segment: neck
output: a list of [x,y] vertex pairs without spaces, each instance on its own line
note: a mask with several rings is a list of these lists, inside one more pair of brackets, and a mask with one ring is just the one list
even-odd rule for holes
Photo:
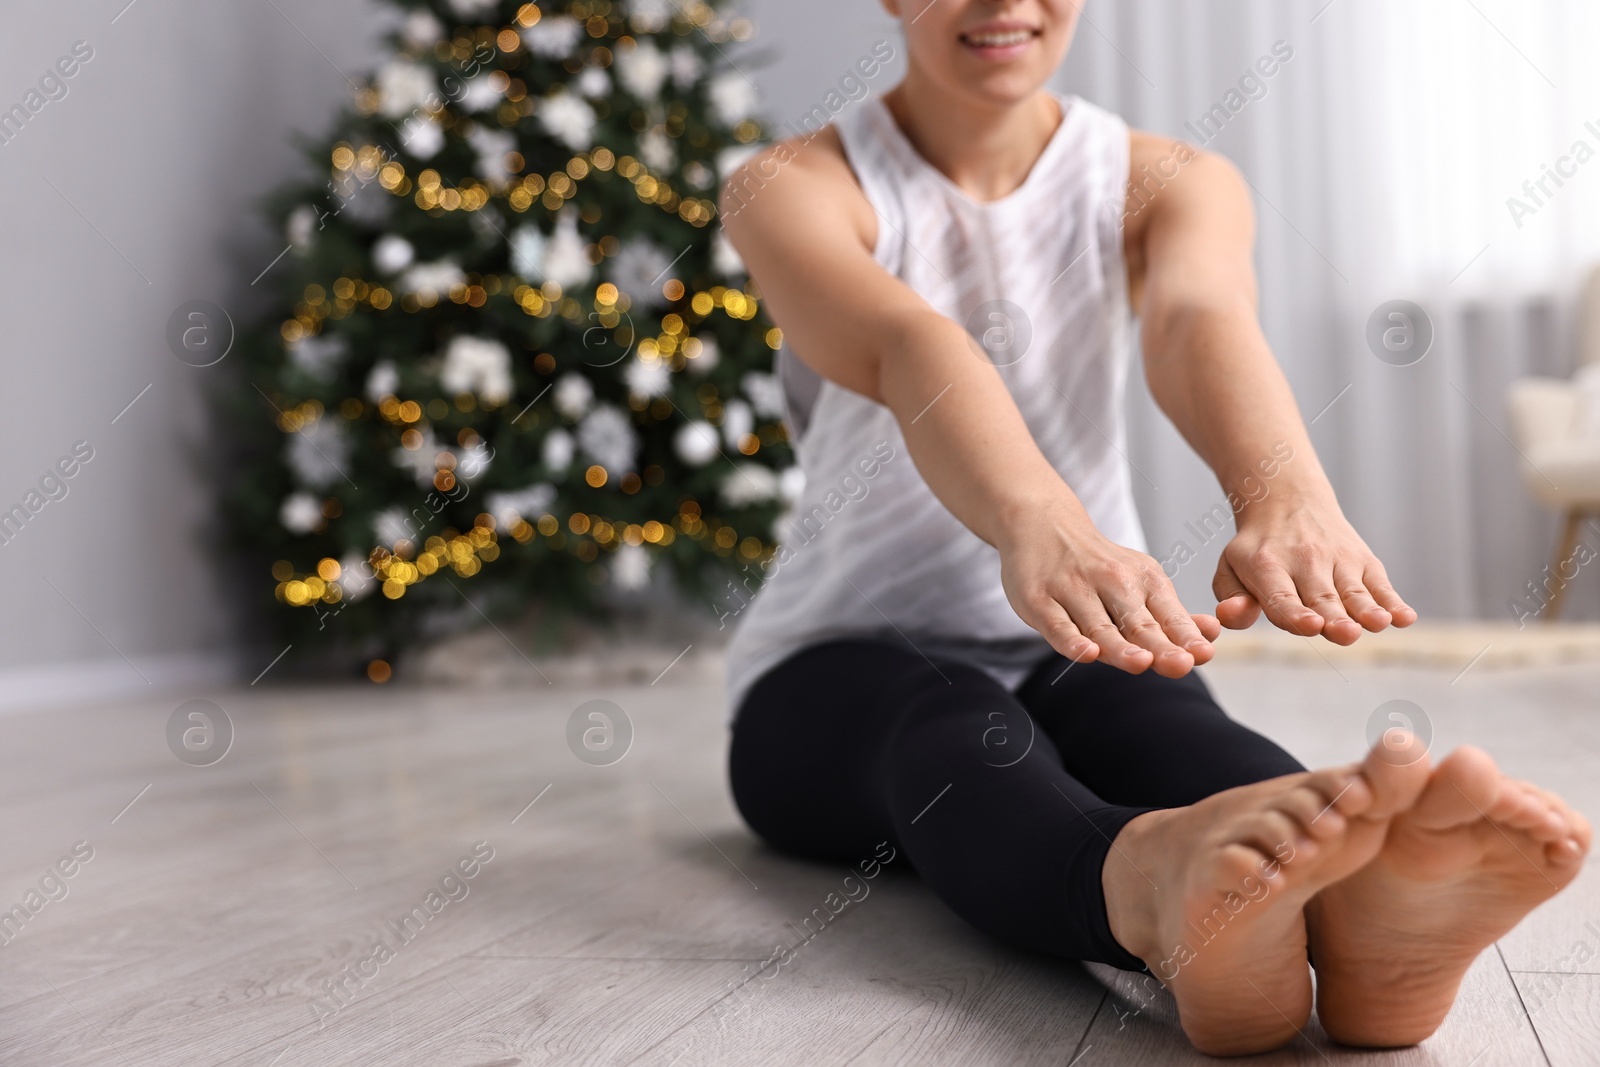
[[982,202],[1003,198],[1021,185],[1063,119],[1060,106],[1051,94],[1041,89],[1020,101],[990,104],[957,95],[925,78],[913,65],[902,82],[884,96],[895,121],[921,156],[970,196]]

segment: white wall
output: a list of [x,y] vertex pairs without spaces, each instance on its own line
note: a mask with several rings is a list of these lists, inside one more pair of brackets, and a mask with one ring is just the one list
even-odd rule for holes
[[[216,575],[203,559],[202,532],[210,509],[193,465],[213,447],[197,389],[206,372],[181,364],[165,346],[165,323],[176,305],[199,296],[238,310],[275,237],[264,232],[253,207],[261,194],[297,165],[289,131],[320,129],[348,89],[333,63],[353,72],[370,50],[376,26],[369,5],[352,0],[269,0],[247,4],[157,0],[94,0],[90,3],[9,5],[0,45],[0,109],[19,103],[51,65],[81,40],[94,49],[60,100],[49,102],[0,151],[0,406],[0,508],[19,501],[75,441],[89,441],[95,456],[0,552],[0,581],[7,610],[0,614],[0,699],[15,699],[48,682],[100,689],[193,676],[227,646],[225,600],[241,596],[258,575]],[[70,674],[40,675],[51,664],[73,664]],[[148,385],[136,405],[111,422]]]

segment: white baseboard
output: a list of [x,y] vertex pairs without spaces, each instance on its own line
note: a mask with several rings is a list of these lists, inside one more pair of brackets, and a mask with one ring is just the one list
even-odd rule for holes
[[62,707],[115,700],[137,701],[188,689],[203,690],[227,684],[238,679],[238,666],[234,652],[190,653],[165,656],[143,656],[136,658],[137,669],[122,658],[64,662],[37,666],[0,666],[0,714],[56,709]]

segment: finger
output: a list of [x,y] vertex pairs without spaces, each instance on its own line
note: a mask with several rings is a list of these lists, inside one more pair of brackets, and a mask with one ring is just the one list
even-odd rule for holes
[[1269,559],[1256,564],[1239,575],[1253,597],[1274,625],[1301,636],[1314,636],[1321,632],[1324,622],[1322,616],[1304,604],[1289,572],[1280,564]]
[[1217,616],[1220,625],[1233,629],[1244,629],[1252,626],[1260,615],[1260,605],[1248,592],[1224,556],[1219,563],[1213,582],[1213,591],[1218,601]]
[[1061,605],[1052,599],[1048,604],[1042,605],[1034,626],[1059,654],[1075,662],[1091,662],[1097,657],[1099,650],[1095,643],[1084,636]]
[[1362,627],[1345,612],[1342,599],[1334,585],[1331,562],[1315,557],[1301,562],[1294,578],[1300,601],[1319,615],[1322,620],[1320,635],[1338,645],[1353,644],[1362,634]]
[[1377,558],[1368,561],[1364,569],[1364,581],[1377,603],[1391,615],[1393,625],[1404,628],[1415,622],[1418,617],[1417,612],[1405,603],[1390,583],[1384,568]]
[[1097,594],[1092,589],[1072,595],[1063,601],[1063,605],[1082,634],[1099,648],[1099,661],[1134,674],[1140,674],[1152,664],[1154,658],[1148,651],[1128,641],[1113,622]]
[[1169,638],[1163,628],[1144,603],[1121,599],[1107,605],[1113,614],[1121,634],[1135,645],[1149,652],[1156,672],[1167,677],[1181,677],[1194,667],[1194,657]]
[[1368,631],[1379,632],[1391,624],[1392,616],[1372,598],[1364,582],[1362,568],[1356,561],[1338,560],[1334,567],[1334,583],[1347,613]]
[[1192,666],[1209,661],[1214,653],[1210,639],[1205,636],[1178,599],[1176,593],[1169,584],[1164,583],[1162,588],[1155,589],[1147,599],[1146,607],[1171,643],[1189,654]]
[[1191,618],[1204,637],[1211,642],[1215,642],[1221,632],[1222,625],[1216,616],[1204,614],[1191,614]]

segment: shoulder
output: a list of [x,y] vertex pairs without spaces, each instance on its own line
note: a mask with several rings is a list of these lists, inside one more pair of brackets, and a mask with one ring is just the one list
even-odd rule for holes
[[1229,214],[1241,210],[1248,216],[1250,206],[1247,183],[1232,162],[1219,154],[1203,151],[1183,141],[1141,130],[1129,129],[1129,171],[1125,215],[1130,240],[1137,238],[1154,220],[1205,211]]
[[1129,182],[1132,189],[1148,189],[1150,193],[1169,192],[1168,199],[1241,189],[1245,184],[1237,168],[1224,156],[1198,149],[1186,142],[1146,131],[1129,128]]
[[860,233],[870,248],[875,232],[875,217],[845,154],[842,142],[835,128],[829,125],[812,134],[786,139],[762,149],[731,173],[720,190],[719,209],[724,225],[731,230],[813,226],[823,220],[841,220]]

